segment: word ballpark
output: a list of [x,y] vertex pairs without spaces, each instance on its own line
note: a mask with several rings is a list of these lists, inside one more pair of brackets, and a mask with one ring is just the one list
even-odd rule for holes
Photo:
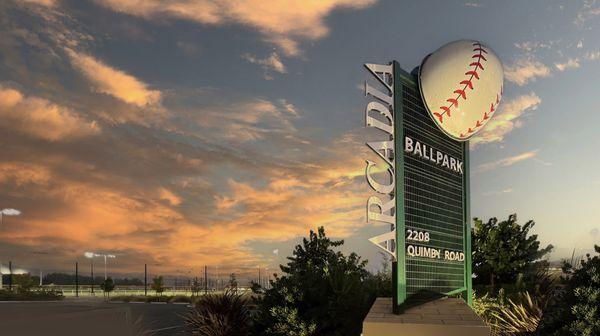
[[463,173],[463,162],[455,158],[441,152],[433,148],[414,140],[406,135],[405,138],[405,144],[404,148],[405,152],[411,153],[411,154],[432,162],[438,165],[451,170],[462,175]]

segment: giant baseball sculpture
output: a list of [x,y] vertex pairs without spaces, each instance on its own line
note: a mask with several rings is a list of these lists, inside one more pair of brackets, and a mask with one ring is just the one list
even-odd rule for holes
[[503,71],[501,62],[492,50],[481,42],[469,40],[461,40],[446,44],[425,58],[420,68],[419,79],[419,86],[424,103],[432,118],[436,124],[442,131],[455,140],[466,141],[483,128],[497,109],[500,102],[503,90]]

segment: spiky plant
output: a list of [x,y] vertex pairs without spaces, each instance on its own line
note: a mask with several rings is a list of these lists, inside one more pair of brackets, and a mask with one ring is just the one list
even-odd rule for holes
[[251,335],[252,320],[247,297],[232,291],[226,291],[225,293],[204,295],[198,298],[192,311],[185,316],[185,321],[187,329],[194,335],[207,336],[246,336]]
[[538,298],[532,298],[529,292],[525,292],[520,295],[520,302],[516,303],[510,299],[508,301],[508,305],[499,310],[494,312],[493,315],[495,318],[495,323],[494,327],[499,330],[501,334],[510,335],[520,335],[524,336],[529,335],[534,335],[543,317],[544,306],[544,302]]
[[478,292],[474,291],[473,294],[473,310],[491,327],[492,331],[491,336],[501,336],[500,332],[496,326],[497,319],[495,316],[496,312],[502,309],[502,305],[499,299],[490,295],[489,293],[486,293],[481,297]]
[[543,268],[536,271],[534,275],[535,282],[534,280],[532,291],[534,296],[538,297],[542,302],[545,306],[547,304],[548,300],[550,300],[553,293],[557,287],[559,280],[557,276],[552,274],[547,268]]

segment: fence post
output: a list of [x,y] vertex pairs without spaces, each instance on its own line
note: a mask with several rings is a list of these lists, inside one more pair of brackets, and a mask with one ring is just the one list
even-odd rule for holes
[[12,265],[12,261],[9,261],[9,290],[12,291],[13,280]]
[[205,266],[205,273],[204,271],[205,279],[205,294],[209,293],[208,292],[208,285],[207,270],[207,266]]
[[76,262],[75,265],[75,296],[78,297],[79,297],[79,289],[78,272],[78,262]]
[[93,258],[89,258],[91,259],[91,290],[92,296],[95,296],[94,291],[94,277],[93,262]]

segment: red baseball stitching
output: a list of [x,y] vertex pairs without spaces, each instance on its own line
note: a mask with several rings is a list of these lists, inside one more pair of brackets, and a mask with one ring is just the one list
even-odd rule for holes
[[476,131],[476,129],[482,126],[484,121],[490,118],[495,112],[501,100],[501,97],[503,93],[503,86],[501,86],[500,92],[501,93],[496,95],[496,97],[495,102],[492,102],[490,106],[489,112],[487,112],[483,113],[483,117],[481,120],[477,120],[473,128],[469,127],[466,135],[464,133],[460,133],[459,137],[461,138],[465,138],[470,134]]
[[484,70],[482,63],[482,59],[485,63],[487,60],[484,55],[488,53],[478,41],[472,44],[474,52],[478,53],[471,56],[472,59],[477,59],[468,65],[474,68],[468,71],[464,74],[469,77],[459,83],[459,84],[464,86],[455,90],[452,92],[457,94],[456,98],[448,98],[446,101],[451,104],[447,106],[440,106],[441,111],[433,113],[438,119],[440,123],[443,123],[443,117],[446,113],[451,118],[451,111],[452,107],[458,107],[458,101],[461,97],[465,100],[467,100],[466,89],[469,88],[473,91],[473,78],[479,79],[479,73],[477,72],[479,69]]

